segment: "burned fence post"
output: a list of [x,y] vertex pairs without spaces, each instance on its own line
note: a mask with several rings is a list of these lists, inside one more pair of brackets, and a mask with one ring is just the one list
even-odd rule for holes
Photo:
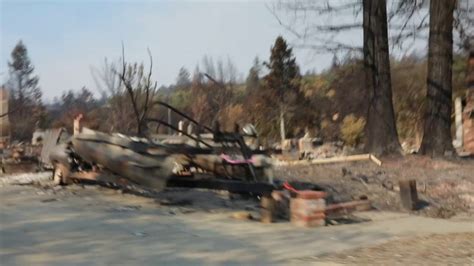
[[275,211],[275,201],[271,195],[272,194],[266,193],[261,197],[261,222],[264,223],[271,223],[274,221]]
[[454,148],[458,149],[462,148],[463,144],[463,136],[462,107],[462,101],[461,97],[457,97],[455,100],[455,105],[454,103],[455,109],[455,139],[453,143]]
[[81,121],[83,117],[83,116],[81,113],[74,118],[73,125],[73,134],[76,135],[80,133],[81,133],[82,130]]
[[188,135],[192,135],[193,133],[193,127],[192,123],[189,123],[187,127],[187,133]]
[[181,136],[184,134],[181,132],[184,132],[184,121],[180,120],[178,123],[178,128],[179,130],[178,135]]
[[[169,107],[167,110],[167,121],[169,125],[172,125],[172,121],[171,110]],[[168,135],[172,135],[172,128],[170,127],[168,127]]]
[[407,209],[408,210],[414,210],[417,208],[418,202],[418,198],[416,184],[416,180],[401,180],[400,182],[399,180],[400,193],[400,197],[403,208]]

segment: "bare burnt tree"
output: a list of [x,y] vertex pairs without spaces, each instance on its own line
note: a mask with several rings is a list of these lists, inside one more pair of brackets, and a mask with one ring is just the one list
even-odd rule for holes
[[[404,48],[408,52],[410,46],[420,39],[428,41],[429,36],[430,14],[429,10],[430,6],[430,1],[426,0],[392,0],[389,9],[389,27],[392,33],[389,39],[393,46],[397,46],[401,50]],[[453,43],[458,50],[468,51],[469,37],[474,34],[474,3],[470,0],[452,0],[455,4],[454,12],[453,31]]]
[[124,49],[122,46],[122,65],[120,71],[116,70],[115,71],[124,87],[132,106],[137,129],[135,133],[139,136],[144,136],[146,129],[146,121],[153,105],[153,101],[157,91],[157,82],[153,82],[151,78],[153,69],[153,61],[151,53],[149,49],[147,50],[149,58],[149,67],[148,72],[145,73],[143,62],[142,64],[134,63],[126,63]]
[[393,48],[398,48],[399,51],[405,51],[405,53],[410,52],[412,47],[418,39],[428,39],[427,31],[429,24],[428,0],[402,0],[394,1],[392,0],[389,7],[388,18],[389,28],[392,33],[389,37],[389,42]]
[[234,92],[234,88],[237,82],[237,70],[234,64],[228,57],[225,62],[221,57],[215,62],[211,56],[204,56],[202,62],[202,70],[197,66],[193,76],[193,81],[191,87],[192,94],[194,97],[190,105],[190,110],[193,116],[200,122],[211,126],[219,120],[219,113],[231,104],[232,97]]
[[396,126],[392,98],[391,80],[389,54],[386,4],[385,0],[363,0],[364,42],[364,65],[366,86],[369,92],[369,108],[367,117],[366,132],[367,136],[366,147],[367,151],[379,154],[385,153],[398,152],[400,148]]
[[362,28],[362,22],[359,15],[362,10],[361,0],[335,1],[322,1],[300,0],[293,1],[281,0],[268,8],[272,13],[282,27],[283,27],[296,38],[292,47],[299,48],[311,49],[311,52],[321,53],[356,52],[362,52],[361,45],[356,44],[351,41],[344,40],[344,36],[351,34],[357,34]]
[[454,12],[454,20],[453,25],[455,30],[454,33],[454,42],[457,47],[465,51],[470,51],[470,40],[474,35],[474,3],[469,0],[457,0]]
[[428,154],[434,156],[444,155],[445,151],[453,151],[451,132],[452,92],[452,74],[453,52],[453,24],[454,18],[453,14],[455,9],[456,1],[430,1],[430,29],[428,53],[427,101],[424,128],[424,134],[420,150],[424,154]]
[[115,70],[117,69],[122,60],[116,61],[110,61],[106,58],[103,65],[99,68],[95,68],[91,69],[93,77],[97,87],[100,91],[103,99],[106,103],[103,108],[107,115],[103,118],[105,119],[101,129],[108,132],[119,132],[125,134],[129,134],[136,130],[136,126],[135,125],[133,108],[123,85]]
[[153,65],[153,60],[150,50],[148,50],[149,62],[149,67],[147,72],[143,63],[131,63],[126,61],[124,49],[122,45],[122,57],[119,62],[110,62],[106,59],[102,69],[93,69],[92,73],[97,85],[101,90],[108,103],[106,106],[108,112],[107,121],[109,131],[116,131],[128,134],[136,134],[142,137],[146,132],[146,121],[152,110],[153,102],[157,96],[157,83],[152,81]]

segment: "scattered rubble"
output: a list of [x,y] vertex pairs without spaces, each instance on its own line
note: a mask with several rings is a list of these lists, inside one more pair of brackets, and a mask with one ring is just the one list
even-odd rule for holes
[[276,176],[286,177],[286,180],[306,182],[317,184],[329,194],[327,198],[329,205],[333,202],[345,202],[359,199],[363,196],[368,198],[376,209],[396,211],[404,211],[401,205],[398,182],[407,179],[415,179],[417,183],[417,191],[422,208],[413,212],[425,216],[444,218],[448,218],[459,213],[473,213],[471,200],[474,195],[474,164],[469,160],[434,160],[419,156],[410,156],[395,158],[383,158],[384,163],[381,167],[368,162],[344,163],[323,165],[279,166],[275,169]]

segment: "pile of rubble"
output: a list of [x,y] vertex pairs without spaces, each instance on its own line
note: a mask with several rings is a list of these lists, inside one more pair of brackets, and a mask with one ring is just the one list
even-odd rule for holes
[[33,145],[22,142],[15,142],[1,150],[1,169],[2,173],[11,174],[15,173],[34,172],[38,171],[38,161],[37,159],[42,147],[38,145]]

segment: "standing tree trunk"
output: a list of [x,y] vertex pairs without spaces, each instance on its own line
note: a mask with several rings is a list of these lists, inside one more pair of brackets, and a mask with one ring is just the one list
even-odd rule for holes
[[392,98],[391,80],[389,54],[388,42],[387,21],[386,0],[363,0],[363,6],[364,60],[365,78],[366,86],[369,92],[369,106],[366,127],[366,150],[371,153],[382,154],[400,152],[400,146],[396,126]]
[[[169,108],[167,108],[167,123],[170,125],[172,125],[172,120],[171,109]],[[168,128],[168,135],[172,135],[172,131],[173,132],[171,128]]]
[[285,121],[284,116],[284,112],[282,111],[280,111],[280,130],[281,142],[283,146],[283,143],[286,138]]
[[453,151],[451,132],[452,92],[452,66],[453,58],[452,54],[453,48],[453,14],[456,2],[452,0],[446,1],[430,1],[430,32],[429,37],[428,60],[427,97],[427,102],[424,126],[424,134],[420,150],[422,154],[434,156],[441,156],[447,151]]

